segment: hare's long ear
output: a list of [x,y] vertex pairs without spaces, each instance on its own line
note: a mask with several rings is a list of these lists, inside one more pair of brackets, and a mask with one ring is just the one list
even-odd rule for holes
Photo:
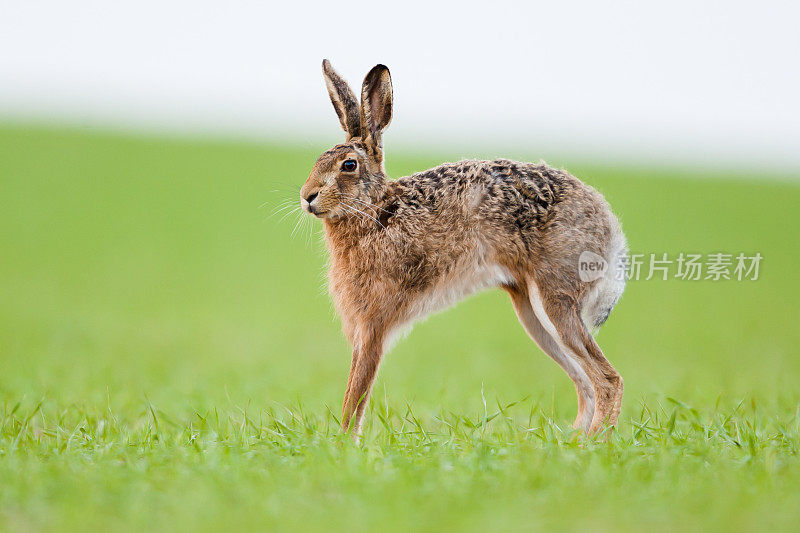
[[383,162],[382,134],[391,121],[392,116],[393,98],[391,79],[389,70],[386,66],[379,64],[372,68],[365,78],[362,86],[361,105],[361,121],[362,137],[365,143],[379,163]]
[[334,108],[339,118],[342,128],[347,134],[348,142],[352,137],[361,137],[361,122],[358,101],[352,90],[343,78],[334,70],[329,61],[325,59],[322,64],[324,77],[329,95]]

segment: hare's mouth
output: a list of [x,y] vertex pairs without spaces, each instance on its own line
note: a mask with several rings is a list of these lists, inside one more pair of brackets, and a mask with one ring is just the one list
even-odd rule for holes
[[331,216],[332,210],[322,210],[312,205],[307,204],[303,206],[305,211],[310,214],[318,218],[322,219],[327,218]]

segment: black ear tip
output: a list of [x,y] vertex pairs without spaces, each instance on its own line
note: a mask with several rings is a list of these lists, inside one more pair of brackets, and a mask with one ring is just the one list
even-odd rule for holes
[[322,66],[323,70],[327,70],[331,68],[331,66],[330,62],[327,58],[322,60]]
[[380,77],[384,74],[390,75],[388,67],[382,64],[377,64],[370,70],[365,79],[368,80],[372,80],[376,79]]

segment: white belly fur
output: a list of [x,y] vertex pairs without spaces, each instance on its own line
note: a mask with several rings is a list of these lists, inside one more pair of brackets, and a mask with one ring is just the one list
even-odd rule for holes
[[393,329],[388,335],[383,347],[385,352],[389,350],[397,340],[408,334],[415,322],[425,318],[431,314],[445,309],[473,294],[482,290],[512,283],[513,279],[507,269],[496,264],[491,264],[479,259],[462,266],[445,280],[437,284],[424,294],[419,297],[412,303],[405,321]]

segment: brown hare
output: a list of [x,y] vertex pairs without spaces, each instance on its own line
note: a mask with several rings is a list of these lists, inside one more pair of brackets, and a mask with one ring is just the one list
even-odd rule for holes
[[[623,393],[623,379],[606,358],[588,329],[601,326],[624,291],[626,242],[619,223],[602,195],[565,171],[538,164],[507,160],[451,162],[393,181],[385,174],[382,135],[392,118],[393,96],[389,69],[379,64],[368,73],[362,85],[360,104],[352,90],[325,59],[322,69],[329,94],[347,140],[320,155],[301,191],[301,208],[323,220],[330,254],[329,289],[353,352],[342,412],[342,428],[358,436],[367,400],[383,355],[393,340],[415,321],[484,288],[499,287],[509,293],[516,313],[528,335],[567,372],[577,388],[578,410],[575,426],[590,434],[617,422]],[[597,276],[580,276],[579,263],[586,252],[605,267]]]

